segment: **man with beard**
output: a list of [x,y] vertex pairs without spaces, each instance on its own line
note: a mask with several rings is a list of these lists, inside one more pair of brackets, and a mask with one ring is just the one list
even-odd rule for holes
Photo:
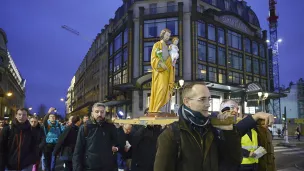
[[73,156],[73,171],[113,171],[114,167],[114,158],[113,153],[118,151],[117,133],[116,128],[112,123],[108,123],[105,118],[106,110],[106,105],[102,103],[95,103],[92,108],[91,116],[89,120],[85,121],[87,122],[81,126],[79,130],[76,144],[75,149]]
[[28,113],[27,109],[23,108],[17,110],[15,117],[12,122],[12,125],[7,127],[3,128],[3,132],[0,137],[0,171],[8,170],[31,171],[33,165],[36,161],[36,147],[37,141],[31,130],[31,126],[28,120]]

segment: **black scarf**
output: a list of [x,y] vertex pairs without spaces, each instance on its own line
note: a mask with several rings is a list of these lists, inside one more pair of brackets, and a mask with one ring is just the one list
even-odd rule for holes
[[182,117],[192,125],[194,125],[198,127],[202,127],[209,126],[210,122],[210,121],[209,117],[206,117],[204,116],[199,112],[191,110],[191,109],[184,105],[182,105],[179,110],[179,112],[181,116]]

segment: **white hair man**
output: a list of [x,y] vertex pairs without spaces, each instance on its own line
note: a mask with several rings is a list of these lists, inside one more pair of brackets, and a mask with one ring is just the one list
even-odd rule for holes
[[[245,114],[243,118],[239,118],[239,121],[236,125],[242,136],[243,134],[241,141],[243,158],[240,166],[237,171],[265,171],[263,170],[275,171],[276,169],[275,167],[274,154],[272,142],[272,136],[267,128],[269,126],[273,124],[274,119],[272,115],[260,112],[253,115],[247,115]],[[222,102],[221,107],[221,111],[223,112],[227,111],[236,113],[240,116],[241,115],[238,111],[238,106],[237,102],[229,99]],[[259,146],[265,147],[267,154],[258,159],[256,157],[257,155],[255,151]],[[266,120],[264,125],[258,125],[256,121],[260,119]],[[243,129],[246,128],[248,129]]]

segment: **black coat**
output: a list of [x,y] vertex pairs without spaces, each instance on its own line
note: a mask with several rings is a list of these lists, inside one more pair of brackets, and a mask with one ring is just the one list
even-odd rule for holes
[[132,166],[131,164],[132,171],[153,171],[154,162],[156,153],[156,149],[157,139],[159,135],[160,135],[162,131],[160,126],[156,126],[152,127],[150,126],[146,126],[148,127],[142,127],[137,130],[133,137],[132,146]]
[[66,128],[60,136],[56,145],[54,149],[53,154],[57,156],[60,152],[61,153],[61,157],[59,157],[63,160],[72,161],[72,159],[75,147],[78,134],[78,130],[79,130],[78,126],[74,125],[73,125],[66,127]]
[[38,122],[38,124],[34,129],[32,126],[32,133],[36,138],[37,143],[36,145],[37,149],[36,154],[37,160],[41,160],[40,159],[42,155],[42,151],[46,143],[45,140],[45,135],[43,129],[43,128]]
[[35,136],[32,132],[31,126],[28,120],[24,124],[20,124],[16,119],[12,121],[12,126],[10,126],[3,128],[3,132],[0,137],[0,171],[4,171],[6,166],[10,170],[21,170],[26,167],[30,165],[35,164],[36,160],[37,140]]
[[[117,128],[118,136],[119,149],[119,153],[121,154],[124,159],[131,159],[132,157],[132,133],[128,134],[125,134],[125,133],[122,127],[118,127],[120,128]],[[130,143],[131,147],[128,152],[125,152],[124,147],[125,149],[126,141],[128,141]]]
[[[116,128],[113,124],[105,122],[101,124],[96,124],[89,120],[85,124],[81,126],[79,130],[76,144],[75,149],[73,156],[73,171],[106,171],[114,169],[114,159],[112,150],[112,146],[118,147],[117,138],[117,133]],[[87,131],[87,138],[85,131],[85,126]]]

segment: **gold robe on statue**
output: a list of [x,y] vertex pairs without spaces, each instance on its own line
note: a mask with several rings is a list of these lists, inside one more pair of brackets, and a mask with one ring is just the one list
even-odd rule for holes
[[172,64],[172,61],[170,56],[166,59],[165,63],[168,69],[164,69],[158,65],[161,60],[156,54],[157,49],[158,50],[162,50],[162,45],[161,41],[159,41],[154,44],[151,54],[152,79],[151,88],[151,92],[149,108],[149,112],[160,112],[160,109],[169,102],[174,88],[175,70]]

